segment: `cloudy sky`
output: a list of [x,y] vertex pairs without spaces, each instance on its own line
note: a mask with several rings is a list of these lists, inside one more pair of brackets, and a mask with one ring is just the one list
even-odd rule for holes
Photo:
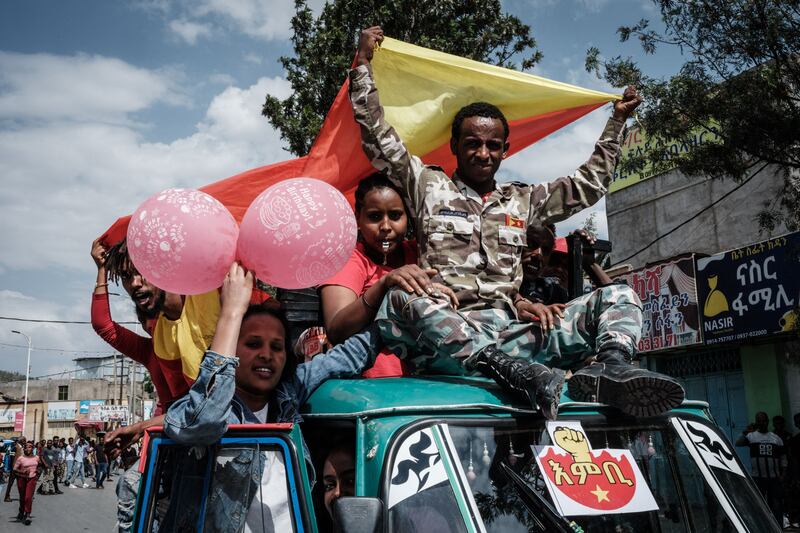
[[[259,113],[266,93],[285,98],[291,91],[277,58],[291,52],[289,21],[294,9],[292,0],[146,0],[123,2],[96,0],[0,2],[0,178],[0,316],[52,320],[87,321],[96,269],[89,255],[91,241],[154,192],[172,186],[197,187],[252,168],[288,158],[278,134]],[[613,90],[583,71],[585,49],[594,44],[609,55],[634,55],[643,60],[650,74],[667,74],[675,70],[679,59],[673,53],[645,59],[634,44],[618,44],[615,28],[657,15],[648,0],[503,0],[504,8],[530,24],[544,57],[533,73],[558,80],[600,90]],[[41,376],[73,368],[73,357],[111,353],[88,325],[41,324],[0,319],[0,369],[25,372],[24,338],[9,331],[17,328],[33,337],[32,376]],[[586,158],[610,110],[603,108],[505,162],[503,178],[532,182],[569,173]],[[132,320],[132,306],[125,298],[112,296],[112,312],[118,320]],[[601,232],[605,232],[604,202],[596,207]],[[563,224],[563,231],[581,224],[582,216]],[[310,2],[318,8],[322,0]]]

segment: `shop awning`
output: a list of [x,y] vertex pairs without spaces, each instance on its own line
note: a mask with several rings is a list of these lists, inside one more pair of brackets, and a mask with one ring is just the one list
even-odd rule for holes
[[93,428],[97,431],[102,431],[104,428],[104,423],[96,421],[80,420],[81,421],[76,421],[74,425],[77,430],[89,428]]

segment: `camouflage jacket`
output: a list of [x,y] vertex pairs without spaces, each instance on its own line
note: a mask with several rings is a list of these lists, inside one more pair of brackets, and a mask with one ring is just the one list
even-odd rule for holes
[[516,315],[513,302],[522,281],[521,253],[526,244],[526,229],[529,224],[538,225],[560,221],[597,202],[606,192],[618,160],[625,127],[623,123],[612,118],[608,122],[589,160],[578,168],[572,176],[559,178],[546,184],[529,185],[515,182],[498,184],[485,202],[478,193],[459,179],[457,173],[451,178],[438,167],[427,166],[417,157],[409,153],[396,132],[385,120],[370,67],[360,66],[350,71],[350,96],[355,118],[360,127],[363,150],[375,168],[386,173],[403,191],[417,231],[420,267],[437,269],[447,285],[456,292],[463,311],[493,308],[505,309]]

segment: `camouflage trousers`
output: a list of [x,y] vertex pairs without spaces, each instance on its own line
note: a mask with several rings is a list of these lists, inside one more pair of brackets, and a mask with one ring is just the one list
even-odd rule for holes
[[59,463],[54,465],[53,470],[54,468],[54,478],[57,483],[62,482],[65,474],[65,463]]
[[42,471],[40,478],[40,483],[39,490],[44,493],[54,492],[54,473],[52,467],[45,467]]
[[376,318],[384,343],[400,358],[412,363],[420,373],[462,374],[469,358],[484,348],[492,346],[508,355],[558,368],[575,370],[583,365],[584,361],[604,348],[617,348],[632,357],[636,351],[642,328],[642,305],[636,293],[625,285],[610,285],[595,290],[567,303],[563,318],[556,318],[556,328],[543,332],[539,322],[521,322],[502,309],[463,311],[454,310],[447,299],[428,296],[419,296],[397,289],[390,290],[384,299]]

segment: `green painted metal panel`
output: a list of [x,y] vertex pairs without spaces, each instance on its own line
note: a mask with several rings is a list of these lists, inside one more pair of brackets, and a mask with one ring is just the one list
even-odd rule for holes
[[740,346],[741,360],[745,386],[745,392],[747,403],[748,420],[752,423],[755,419],[755,414],[760,411],[765,411],[771,417],[780,414],[784,414],[784,393],[782,385],[784,381],[775,346],[771,344],[747,346]]

